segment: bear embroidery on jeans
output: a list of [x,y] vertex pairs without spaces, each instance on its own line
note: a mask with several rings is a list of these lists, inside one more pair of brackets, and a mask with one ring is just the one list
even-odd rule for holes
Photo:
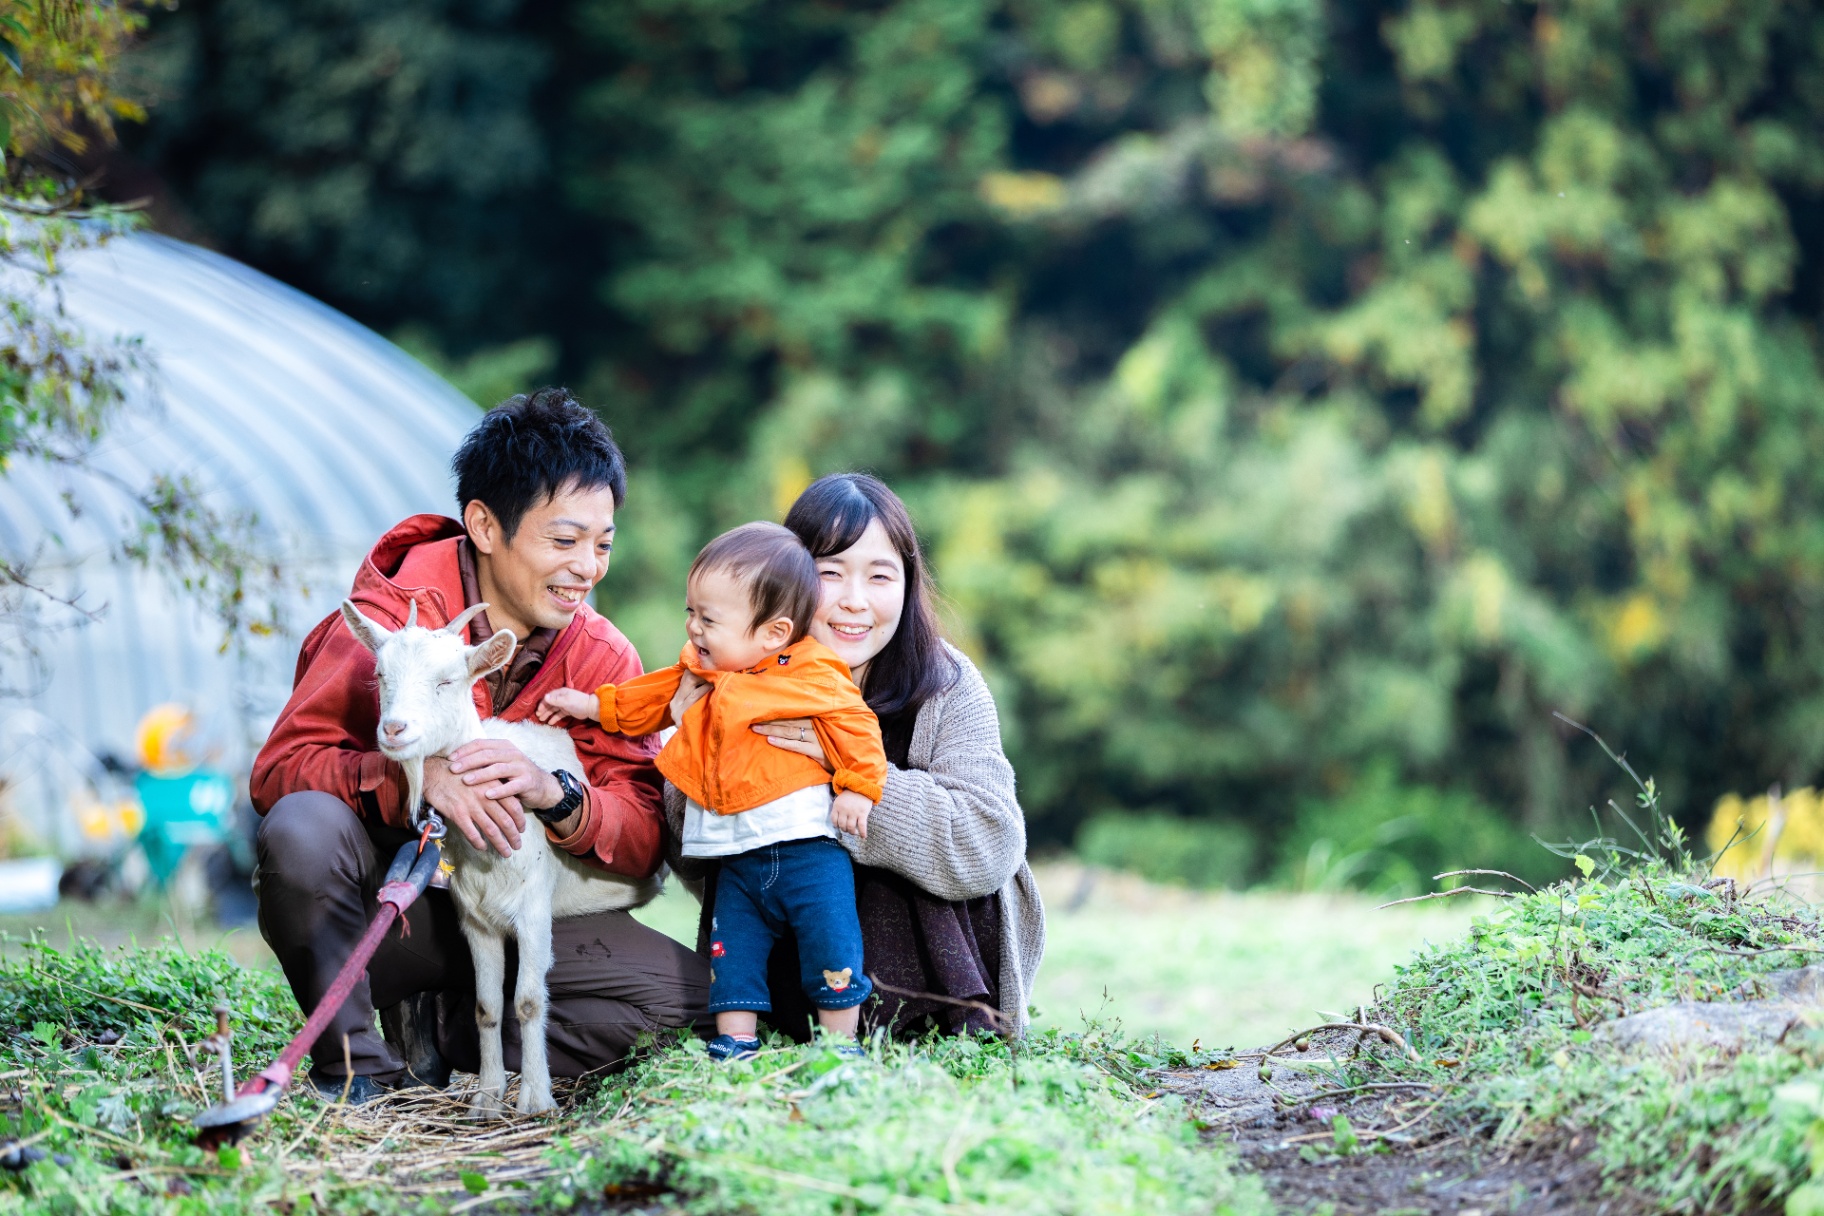
[[852,978],[852,968],[845,968],[840,971],[823,970],[823,975],[828,986],[833,992],[840,992],[844,990],[850,985]]

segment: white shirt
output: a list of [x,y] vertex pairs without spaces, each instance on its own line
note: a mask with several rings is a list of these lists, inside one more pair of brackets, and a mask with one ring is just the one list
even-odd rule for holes
[[775,800],[736,814],[720,815],[687,799],[681,850],[682,856],[696,858],[723,857],[746,853],[770,844],[806,839],[838,837],[831,820],[833,794],[831,785],[821,784],[800,789]]

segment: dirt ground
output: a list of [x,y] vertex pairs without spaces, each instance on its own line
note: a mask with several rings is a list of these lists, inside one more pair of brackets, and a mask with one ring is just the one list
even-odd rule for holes
[[[1302,1064],[1321,1062],[1329,1050],[1346,1053],[1353,1043],[1346,1037],[1315,1043],[1298,1063],[1275,1062],[1269,1081],[1259,1078],[1257,1054],[1233,1068],[1162,1070],[1151,1075],[1160,1092],[1180,1094],[1192,1104],[1210,1137],[1232,1143],[1242,1167],[1259,1175],[1278,1211],[1288,1216],[1319,1213],[1347,1216],[1633,1216],[1656,1210],[1646,1198],[1603,1185],[1600,1171],[1575,1139],[1563,1145],[1501,1149],[1475,1130],[1451,1126],[1430,1112],[1435,1100],[1424,1088],[1380,1089],[1334,1098],[1321,1095],[1333,1086],[1317,1081]],[[1334,1117],[1342,1114],[1359,1143],[1353,1152],[1339,1152]]]

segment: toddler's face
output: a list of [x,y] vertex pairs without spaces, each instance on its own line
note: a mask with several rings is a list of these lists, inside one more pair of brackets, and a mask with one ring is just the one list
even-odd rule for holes
[[713,569],[699,572],[687,585],[687,634],[696,651],[699,665],[707,670],[741,671],[755,666],[783,647],[770,645],[752,626],[754,610],[749,588],[738,576],[728,571]]

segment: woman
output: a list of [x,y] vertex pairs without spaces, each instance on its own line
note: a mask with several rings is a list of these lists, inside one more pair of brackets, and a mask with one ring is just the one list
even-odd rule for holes
[[[823,477],[802,494],[784,520],[815,557],[824,590],[811,633],[844,660],[880,723],[891,766],[882,799],[870,814],[865,837],[841,837],[857,865],[857,893],[867,965],[882,994],[869,1022],[906,1037],[934,1025],[948,1032],[1024,1029],[1029,992],[1044,946],[1043,908],[1025,857],[1025,832],[1011,767],[1002,749],[995,703],[975,666],[941,637],[932,601],[934,594],[909,515],[899,498],[877,479],[861,473]],[[774,1007],[769,1020],[786,1033],[802,1033],[811,1012],[799,989],[794,944],[783,940],[774,952],[769,980]],[[756,727],[772,744],[829,763],[807,723],[780,721]],[[705,893],[700,947],[705,947],[713,906],[713,877]],[[667,787],[667,818],[682,823],[682,795]],[[681,691],[676,713],[702,693]]]

